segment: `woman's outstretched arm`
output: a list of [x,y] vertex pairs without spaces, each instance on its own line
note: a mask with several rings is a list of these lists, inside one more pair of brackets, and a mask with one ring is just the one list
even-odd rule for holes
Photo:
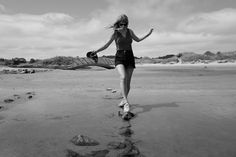
[[104,50],[109,47],[112,42],[113,42],[114,38],[114,34],[113,33],[109,40],[105,45],[98,49],[92,52],[97,53]]
[[153,30],[154,29],[150,29],[149,33],[143,37],[141,38],[137,37],[131,29],[129,29],[131,34],[131,37],[137,42],[139,42],[143,40],[148,37],[148,36],[152,34]]

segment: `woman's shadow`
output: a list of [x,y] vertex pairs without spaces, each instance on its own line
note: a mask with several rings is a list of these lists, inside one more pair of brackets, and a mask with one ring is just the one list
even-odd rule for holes
[[176,102],[173,102],[169,103],[156,104],[144,105],[136,104],[132,105],[136,108],[140,108],[142,109],[141,111],[137,111],[135,114],[137,115],[142,113],[149,112],[153,109],[158,108],[164,108],[179,107],[179,106]]

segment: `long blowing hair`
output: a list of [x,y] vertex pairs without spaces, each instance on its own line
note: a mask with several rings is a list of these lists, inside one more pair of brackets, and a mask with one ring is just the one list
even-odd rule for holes
[[128,25],[129,22],[128,17],[127,15],[123,14],[121,15],[117,18],[117,20],[108,28],[113,28],[115,30],[119,28],[119,24],[122,23],[126,23]]

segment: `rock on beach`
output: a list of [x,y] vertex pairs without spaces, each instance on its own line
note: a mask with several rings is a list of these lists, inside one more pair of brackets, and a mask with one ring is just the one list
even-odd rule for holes
[[93,146],[100,145],[98,144],[100,143],[95,140],[86,136],[82,135],[78,135],[74,136],[71,140],[72,143],[78,146]]

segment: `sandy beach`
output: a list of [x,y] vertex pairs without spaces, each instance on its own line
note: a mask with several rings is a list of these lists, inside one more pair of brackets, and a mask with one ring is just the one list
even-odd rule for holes
[[[115,157],[123,151],[120,150],[109,149],[107,145],[112,141],[122,141],[128,138],[140,152],[139,156],[154,157],[236,157],[236,151],[236,73],[236,64],[224,65],[220,65],[184,65],[180,66],[174,65],[165,66],[151,65],[139,65],[135,70],[132,82],[132,89],[130,92],[130,102],[132,105],[132,110],[137,116],[129,122],[124,122],[117,114],[119,110],[117,106],[121,97],[119,89],[119,77],[116,70],[108,70],[101,68],[96,68],[81,70],[56,70],[31,74],[0,74],[0,157],[66,157],[66,150],[70,149],[76,152],[83,154],[98,150],[108,150],[109,152],[106,156]],[[85,135],[99,141],[99,146],[75,146],[70,141],[74,136],[80,134]],[[120,129],[128,126],[133,132],[132,136],[123,136],[119,134]],[[12,102],[5,102],[9,99],[15,100]]]

